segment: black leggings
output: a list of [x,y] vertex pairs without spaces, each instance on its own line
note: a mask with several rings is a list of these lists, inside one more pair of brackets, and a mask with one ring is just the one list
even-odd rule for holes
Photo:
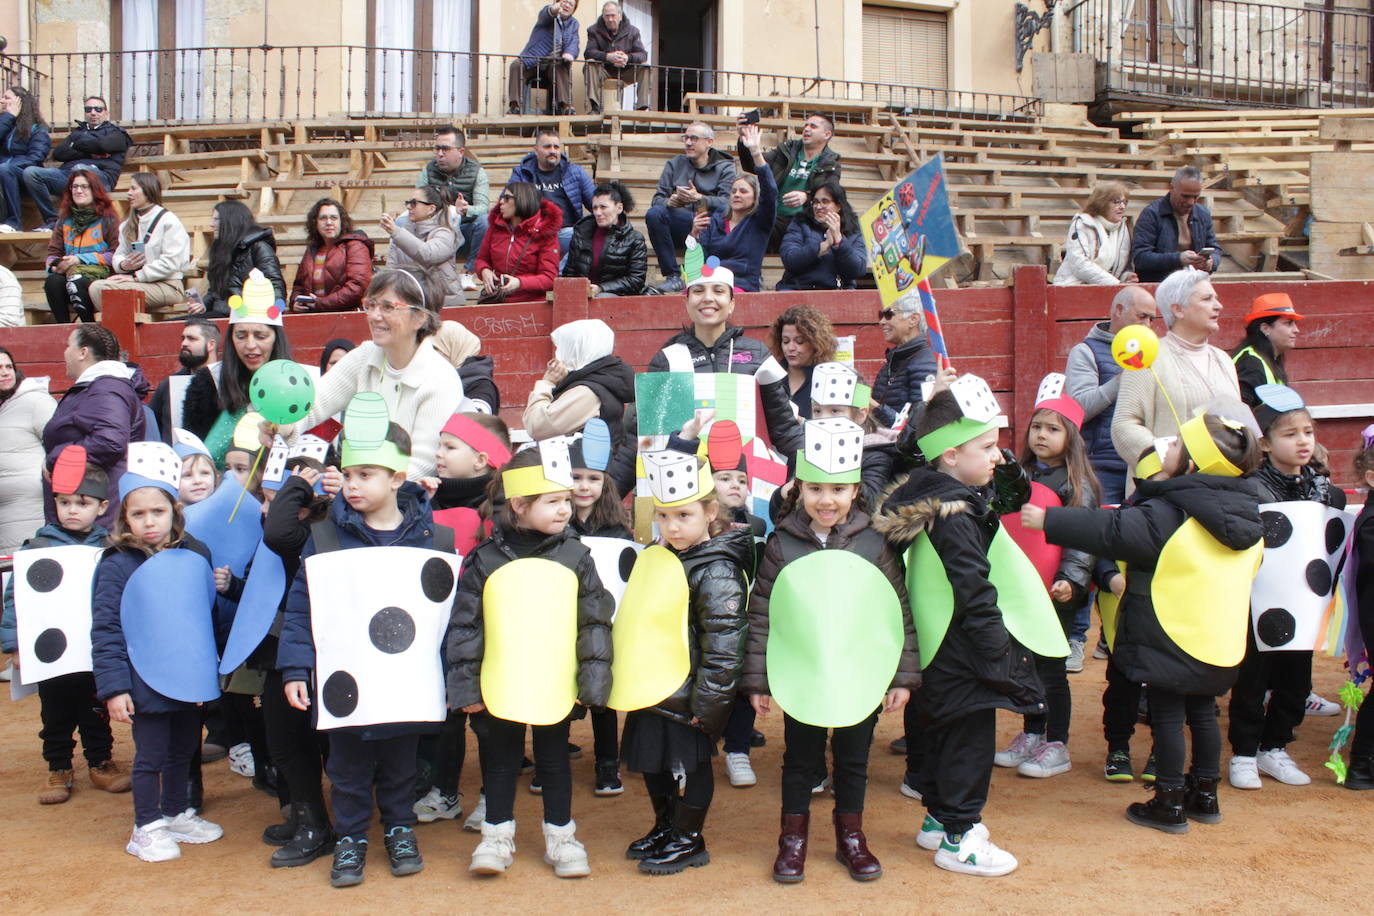
[[855,725],[831,730],[803,723],[784,714],[785,744],[782,768],[782,811],[787,814],[804,814],[809,812],[813,788],[817,782],[817,773],[824,773],[826,744],[828,737],[832,756],[835,811],[845,814],[861,813],[864,808],[869,754],[878,715],[877,710],[867,718]]
[[287,702],[284,695],[281,670],[271,670],[267,672],[262,701],[262,717],[272,764],[278,769],[279,794],[292,802],[308,804],[317,809],[322,807],[324,799],[321,784],[327,739],[313,728],[311,712],[294,709]]
[[[90,294],[91,278],[83,276],[68,277],[58,273],[49,273],[44,282],[44,292],[51,312],[56,323],[69,323],[71,319],[71,311],[73,307],[82,321],[92,323],[95,319],[95,310]],[[77,302],[73,304],[68,285],[69,280],[76,290]]]
[[1115,664],[1113,656],[1109,653],[1106,668],[1107,685],[1103,694],[1103,730],[1109,751],[1130,751],[1130,743],[1139,714],[1139,702],[1143,686],[1127,677]]
[[39,734],[43,745],[43,756],[51,771],[71,770],[75,747],[74,732],[79,731],[85,757],[90,766],[104,764],[112,757],[113,737],[105,707],[96,697],[94,676],[88,672],[78,672],[51,678],[38,683],[42,728]]
[[[1046,710],[1044,714],[1024,716],[1024,729],[1025,733],[1045,735],[1048,742],[1068,742],[1071,713],[1071,698],[1064,658],[1054,658],[1034,655],[1035,670],[1044,690],[1046,701]],[[1055,603],[1055,609],[1067,638],[1072,630],[1076,609],[1066,604]]]
[[[708,809],[714,797],[714,775],[712,766],[708,763],[704,763],[686,774],[681,799],[684,804],[695,808]],[[649,796],[678,798],[678,787],[676,777],[670,773],[644,773],[643,777]]]
[[1192,736],[1192,773],[1200,778],[1220,778],[1221,735],[1216,712],[1216,698],[1210,695],[1184,695],[1153,686],[1147,686],[1156,759],[1156,785],[1163,789],[1181,788],[1184,784],[1185,744],[1183,730],[1185,718]]
[[188,808],[188,776],[192,754],[198,749],[201,723],[201,709],[189,706],[164,713],[136,712],[131,723],[135,751],[131,777],[136,826],[145,826],[161,817],[174,818]]
[[619,757],[618,738],[618,715],[616,710],[606,707],[592,709],[590,715],[594,740],[594,754],[597,765],[617,763]]
[[[513,820],[516,785],[524,752],[526,724],[502,719],[484,713],[485,742],[481,752],[484,788],[487,802],[486,822],[494,825]],[[531,726],[536,775],[542,788],[544,822],[554,826],[563,826],[571,821],[571,770],[568,755],[569,723],[566,719],[554,725]]]

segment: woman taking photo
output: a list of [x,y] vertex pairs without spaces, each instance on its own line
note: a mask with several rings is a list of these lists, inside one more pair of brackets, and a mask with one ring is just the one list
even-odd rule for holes
[[272,231],[257,224],[251,211],[239,200],[220,201],[212,210],[211,225],[214,235],[207,256],[207,288],[202,300],[194,290],[188,293],[188,312],[212,318],[227,318],[230,312],[228,301],[232,296],[241,295],[244,282],[253,270],[259,271],[271,284],[278,300],[285,301],[286,290],[276,252],[275,240]]
[[44,429],[55,411],[56,403],[47,390],[47,379],[27,379],[16,364],[9,350],[0,347],[0,441],[6,444],[0,451],[0,555],[10,555],[44,523],[43,498],[43,475],[45,452],[42,439]]
[[118,245],[111,264],[114,273],[109,277],[93,282],[90,287],[91,298],[97,311],[101,308],[102,296],[107,289],[126,289],[142,291],[145,295],[145,305],[151,312],[179,304],[185,300],[183,284],[184,271],[191,259],[191,244],[189,236],[177,216],[161,206],[162,189],[159,179],[153,173],[134,173],[131,178],[127,194],[131,215],[121,224]]
[[1285,354],[1296,346],[1299,331],[1298,322],[1304,317],[1297,313],[1287,293],[1269,293],[1253,300],[1251,312],[1245,316],[1246,338],[1231,354],[1236,369],[1242,401],[1253,408],[1260,402],[1254,390],[1258,384],[1289,384],[1285,363]]
[[455,260],[459,239],[449,219],[449,201],[445,192],[436,185],[413,189],[414,196],[406,201],[406,214],[396,219],[384,212],[379,223],[391,239],[386,260],[387,267],[407,270],[418,278],[426,276],[444,291],[444,302],[434,304],[434,308],[463,305],[464,299]]
[[837,179],[831,178],[810,190],[807,205],[792,221],[782,240],[779,251],[785,270],[775,289],[780,290],[853,289],[858,279],[868,272],[867,251],[857,217]]
[[1138,276],[1130,270],[1131,250],[1131,230],[1126,215],[1129,199],[1125,183],[1110,181],[1096,184],[1082,212],[1074,216],[1069,226],[1064,247],[1064,259],[1054,278],[1054,285],[1116,285],[1136,282]]
[[628,214],[634,209],[634,202],[629,190],[617,181],[597,186],[593,194],[591,215],[578,221],[574,228],[563,277],[587,277],[590,282],[590,295],[595,298],[638,295],[643,292],[647,273],[647,245],[643,235],[630,225]]
[[744,124],[739,127],[740,142],[753,157],[756,172],[739,174],[732,183],[728,208],[713,214],[708,210],[699,210],[694,218],[692,233],[704,249],[705,255],[719,257],[720,265],[732,271],[736,286],[743,291],[756,292],[761,289],[761,265],[775,220],[778,191],[771,169],[763,156],[758,124]]
[[557,204],[543,199],[535,186],[527,182],[511,182],[502,192],[489,217],[489,226],[477,258],[476,267],[480,283],[479,301],[534,301],[544,299],[558,274],[559,252],[558,233],[562,223],[562,210]]
[[306,217],[307,248],[297,269],[289,300],[289,310],[293,312],[317,312],[350,311],[358,309],[373,272],[374,243],[363,231],[355,229],[349,214],[340,202],[331,198],[323,198],[313,205]]
[[72,172],[59,207],[58,219],[50,239],[45,263],[48,273],[44,285],[45,296],[56,323],[68,323],[74,310],[78,319],[85,322],[95,321],[95,314],[90,292],[91,283],[110,276],[115,247],[118,239],[118,217],[108,192],[96,172],[82,169]]
[[834,361],[838,344],[831,321],[823,312],[810,305],[788,307],[774,322],[769,332],[768,345],[773,355],[788,371],[787,383],[789,395],[802,420],[811,419],[811,391],[812,369],[819,364]]

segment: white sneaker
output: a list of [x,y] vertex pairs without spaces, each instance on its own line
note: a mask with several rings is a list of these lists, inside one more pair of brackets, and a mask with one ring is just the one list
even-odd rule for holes
[[11,682],[13,677],[13,663],[11,660],[0,673],[0,682]]
[[18,227],[7,223],[0,223],[0,233],[11,233],[20,231]]
[[485,794],[479,794],[478,802],[467,819],[463,822],[462,829],[468,832],[480,833],[485,818],[486,810],[486,801]]
[[1259,771],[1287,785],[1298,786],[1311,784],[1311,777],[1301,770],[1283,748],[1271,750],[1261,750],[1255,759]]
[[1081,640],[1069,640],[1070,651],[1065,661],[1065,669],[1067,673],[1082,673],[1084,666],[1084,662],[1085,642]]
[[244,742],[233,746],[228,750],[229,767],[231,771],[247,778],[253,778],[255,774],[255,762],[251,747],[248,743]]
[[461,288],[465,291],[475,291],[478,287],[475,277],[472,274],[465,271],[460,274],[460,282]]
[[1249,790],[1256,790],[1262,788],[1257,767],[1257,758],[1249,756],[1233,756],[1229,763],[1229,782],[1234,788]]
[[1106,660],[1109,656],[1109,652],[1104,639],[1100,637],[1092,654],[1092,658],[1096,660]]
[[568,824],[560,826],[542,823],[546,849],[544,861],[553,867],[556,876],[562,878],[586,877],[591,873],[585,846],[575,838],[575,822],[570,820]]
[[1042,743],[1030,759],[1022,762],[1017,768],[1017,772],[1023,776],[1035,778],[1047,778],[1067,772],[1072,768],[1066,745],[1061,741]]
[[1343,708],[1338,704],[1324,698],[1314,692],[1310,692],[1305,705],[1305,715],[1314,716],[1338,716]]
[[964,834],[956,846],[947,834],[943,838],[933,860],[937,866],[951,871],[978,876],[993,877],[1005,875],[1019,867],[1016,858],[991,842],[987,828],[979,822]]
[[1016,737],[1008,748],[995,754],[994,762],[997,766],[1011,768],[1017,767],[1023,762],[1031,758],[1039,746],[1046,742],[1043,733],[1035,735],[1023,732]]
[[218,825],[208,821],[194,813],[194,809],[189,808],[166,824],[166,829],[172,839],[179,843],[199,844],[210,843],[223,837],[223,829]]
[[921,792],[911,784],[905,776],[899,785],[899,794],[917,801],[921,801],[923,797]]
[[125,848],[128,853],[148,862],[161,862],[178,858],[181,854],[178,843],[169,835],[167,818],[163,817],[142,827],[135,827]]
[[430,823],[440,819],[454,819],[462,814],[461,801],[461,794],[451,798],[445,795],[437,788],[433,788],[422,798],[414,803],[413,809],[420,823]]
[[747,787],[754,786],[757,781],[756,775],[752,768],[748,753],[725,753],[725,761],[729,782],[734,787]]
[[930,851],[934,851],[939,849],[944,836],[944,830],[943,825],[927,813],[919,829],[916,840],[918,847]]
[[511,820],[498,825],[493,825],[483,821],[480,826],[482,840],[474,850],[468,871],[478,874],[488,875],[503,874],[512,863],[515,847],[515,822]]
[[818,795],[824,793],[830,786],[830,778],[827,774],[819,783],[812,787],[811,794],[814,795]]

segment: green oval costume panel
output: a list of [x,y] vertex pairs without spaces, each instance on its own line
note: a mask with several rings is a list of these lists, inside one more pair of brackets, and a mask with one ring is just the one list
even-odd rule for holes
[[[1069,650],[1067,640],[1044,585],[1033,564],[1000,526],[988,550],[990,581],[997,591],[999,608],[1009,634],[1031,652],[1046,657],[1066,657]],[[953,614],[953,593],[940,558],[926,535],[922,533],[907,551],[907,584],[924,667],[931,663],[943,641]]]
[[883,573],[873,563],[845,550],[818,550],[786,565],[774,584],[768,609],[769,627],[766,657],[767,675],[772,696],[790,717],[822,729],[852,726],[872,714],[881,704],[897,670],[904,641],[903,617],[899,597]]
[[655,705],[673,694],[690,674],[690,649],[688,641],[689,588],[684,568],[677,556],[663,546],[653,544],[640,553],[629,578],[612,629],[612,685],[607,706],[618,710],[631,711]]
[[1189,518],[1169,539],[1161,552],[1153,579],[1152,596],[1155,614],[1167,636],[1185,653],[1200,662],[1219,667],[1233,667],[1240,664],[1245,654],[1250,616],[1250,591],[1263,556],[1263,540],[1241,552],[1227,548],[1210,535],[1196,519]]
[[485,646],[480,678],[483,702],[492,714],[503,719],[535,725],[556,724],[568,715],[577,698],[577,659],[576,650],[578,581],[575,572],[554,561],[540,558],[520,558],[501,567],[487,579],[483,593],[483,619]]

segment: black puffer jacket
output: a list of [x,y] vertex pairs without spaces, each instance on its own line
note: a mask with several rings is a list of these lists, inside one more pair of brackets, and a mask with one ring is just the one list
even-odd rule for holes
[[[769,604],[773,588],[785,564],[784,556],[798,558],[822,550],[847,550],[868,560],[880,569],[900,598],[906,637],[898,666],[890,686],[915,690],[921,683],[917,638],[911,615],[902,564],[879,535],[860,539],[860,535],[871,526],[871,518],[867,513],[853,509],[844,523],[833,529],[823,546],[812,531],[805,511],[799,506],[778,525],[768,539],[749,599],[749,634],[741,686],[742,692],[749,694],[770,694],[766,665],[766,656],[769,631]],[[835,613],[845,613],[846,607],[835,607]],[[875,542],[878,548],[876,552],[870,549]]]
[[1329,477],[1308,466],[1304,466],[1298,475],[1285,475],[1266,460],[1252,477],[1260,486],[1260,497],[1262,502],[1315,501],[1333,508],[1344,509],[1347,501],[1345,493],[1341,488],[1332,486]]
[[596,395],[600,403],[599,417],[606,422],[610,430],[612,443],[618,448],[624,440],[624,417],[626,405],[633,404],[635,399],[634,370],[618,356],[612,354],[595,360],[565,376],[553,389],[552,396],[555,401],[565,392],[577,386],[586,387]]
[[[1261,540],[1264,533],[1258,510],[1259,493],[1254,480],[1193,474],[1161,482],[1138,480],[1133,505],[1116,509],[1056,508],[1046,511],[1045,532],[1048,542],[1076,548],[1127,563],[1126,590],[1119,605],[1117,638],[1112,658],[1123,673],[1136,683],[1147,683],[1182,694],[1220,696],[1233,685],[1238,668],[1209,665],[1190,656],[1167,635],[1156,614],[1152,596],[1152,585],[1157,562],[1166,543],[1189,518],[1195,518],[1221,545],[1240,552]],[[1198,607],[1197,614],[1211,613],[1212,608]]]
[[640,295],[646,286],[648,249],[644,237],[637,229],[633,228],[625,215],[621,214],[617,225],[610,230],[604,244],[596,275],[592,276],[593,236],[596,229],[595,216],[586,216],[574,225],[562,277],[585,277],[601,287],[603,292],[621,296]]
[[695,717],[706,734],[716,739],[724,730],[739,684],[747,633],[746,607],[748,595],[747,574],[754,564],[753,533],[747,529],[733,529],[678,555],[685,568],[690,595],[688,630],[691,671],[677,691],[651,709],[655,713],[689,726]]
[[277,298],[285,301],[287,292],[276,252],[275,239],[270,229],[260,228],[249,232],[235,247],[231,264],[219,288],[208,289],[204,297],[205,317],[214,318],[227,318],[229,314],[228,298],[241,294],[243,285],[252,269],[257,268],[273,286]]
[[499,414],[500,408],[499,390],[494,380],[494,361],[489,355],[474,355],[466,358],[457,370],[462,383],[464,396],[469,400],[483,402],[492,414]]
[[589,549],[577,540],[571,526],[537,543],[532,550],[519,550],[517,544],[530,541],[531,536],[498,523],[489,539],[482,542],[464,561],[445,644],[448,706],[456,710],[482,701],[480,677],[485,647],[483,593],[488,578],[505,564],[523,557],[546,558],[565,565],[576,574],[579,584],[577,617],[578,701],[587,706],[605,706],[611,686],[611,619],[614,608],[613,600],[601,583]]
[[873,389],[873,398],[879,405],[875,410],[875,418],[884,425],[891,426],[897,415],[907,403],[911,405],[909,420],[915,420],[915,411],[923,402],[921,391],[922,384],[936,372],[936,357],[924,332],[911,340],[886,351],[883,365],[878,371]]
[[887,499],[873,525],[902,553],[924,532],[940,558],[953,593],[953,615],[942,643],[922,671],[922,685],[916,696],[923,717],[932,727],[985,708],[1000,708],[1027,715],[1045,712],[1043,690],[1035,673],[1030,652],[1009,634],[999,608],[996,588],[990,583],[987,551],[999,527],[998,517],[989,507],[984,492],[960,483],[956,478],[928,467],[917,468]]

